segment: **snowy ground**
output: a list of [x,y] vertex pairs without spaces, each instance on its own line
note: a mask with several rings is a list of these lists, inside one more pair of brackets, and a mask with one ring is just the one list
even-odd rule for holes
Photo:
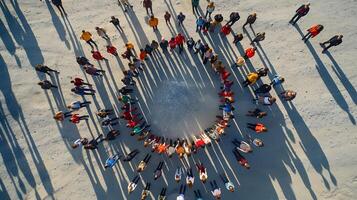
[[[242,18],[232,29],[236,32],[242,32],[241,25],[250,12],[257,12],[258,19],[253,27],[255,32],[266,31],[266,39],[258,48],[258,54],[242,69],[233,69],[234,89],[236,96],[236,119],[221,142],[183,161],[176,158],[170,160],[165,156],[154,155],[150,165],[142,175],[142,183],[150,181],[155,199],[164,185],[168,185],[168,199],[175,199],[180,185],[173,181],[173,173],[178,165],[193,166],[195,162],[202,161],[208,168],[209,180],[217,179],[223,192],[223,199],[352,199],[357,195],[356,119],[357,113],[357,72],[355,64],[357,27],[357,0],[312,0],[310,13],[295,27],[287,24],[295,9],[303,2],[291,0],[260,1],[256,0],[247,1],[217,0],[216,13],[223,13],[225,18],[233,11],[240,11]],[[88,152],[80,149],[72,150],[70,144],[80,136],[90,138],[106,131],[100,127],[94,113],[99,108],[120,106],[115,100],[117,88],[121,86],[122,69],[127,68],[127,61],[104,54],[110,60],[99,65],[108,72],[103,78],[86,77],[75,61],[75,56],[82,55],[90,56],[90,47],[78,39],[82,29],[91,31],[101,51],[105,52],[106,41],[95,34],[94,26],[101,26],[107,30],[113,44],[122,52],[125,41],[134,42],[137,50],[153,39],[157,40],[179,32],[191,35],[196,40],[201,38],[211,45],[228,67],[250,42],[248,38],[254,36],[250,28],[240,45],[232,45],[232,36],[222,38],[218,33],[207,36],[196,34],[190,2],[182,0],[154,0],[154,14],[160,18],[159,31],[156,35],[146,23],[147,17],[140,1],[132,0],[135,12],[124,13],[114,0],[63,1],[69,17],[62,17],[49,1],[30,0],[26,1],[2,0],[0,4],[0,91],[0,199],[130,199],[138,199],[144,184],[139,184],[137,190],[129,196],[126,191],[128,182],[135,176],[135,167],[146,154],[145,150],[135,139],[128,136],[128,130],[119,125],[122,134],[116,141],[102,144],[97,152]],[[217,110],[217,79],[210,69],[202,65],[200,59],[186,51],[183,56],[159,57],[151,59],[139,86],[140,105],[149,121],[152,119],[153,129],[164,134],[183,126],[183,133],[203,128],[213,120]],[[265,140],[266,146],[246,156],[252,166],[249,171],[242,169],[233,158],[231,139],[240,138],[247,132],[254,134],[245,128],[245,123],[258,121],[244,116],[245,111],[255,107],[251,102],[252,95],[250,89],[243,89],[239,83],[247,73],[263,66],[269,67],[271,73],[261,81],[268,83],[272,76],[277,73],[285,77],[284,88],[296,90],[299,94],[293,103],[285,103],[278,100],[277,105],[267,108],[269,117],[260,121],[268,126],[269,132],[263,135],[254,135]],[[72,86],[69,82],[72,76],[83,76],[99,90],[95,98],[86,98],[93,102],[89,109],[80,111],[91,115],[90,120],[77,126],[67,123],[56,123],[52,118],[55,111],[62,110],[69,103],[80,98],[68,92]],[[61,87],[58,91],[43,91],[35,84],[46,76],[34,72],[33,65],[43,63],[61,71],[61,75],[50,79]],[[138,147],[141,152],[131,163],[120,163],[111,170],[104,170],[102,163],[115,152],[126,153]],[[318,43],[340,33],[344,35],[344,43],[326,54],[322,54]],[[176,16],[181,10],[187,16],[183,30],[175,24],[169,29],[163,21],[163,14],[167,10]],[[323,24],[325,28],[322,33],[305,44],[300,39],[305,30],[315,23]],[[240,185],[235,193],[228,193],[219,179],[218,173],[226,173],[236,186]],[[161,159],[166,161],[163,179],[154,182],[152,173]],[[120,34],[109,22],[112,15],[120,18],[126,34]],[[209,184],[200,184],[197,177],[194,189],[200,189],[206,199],[211,198]],[[199,102],[206,100],[201,106],[190,109],[189,97]],[[183,95],[183,101],[176,99],[169,105],[167,99]],[[185,107],[177,112],[178,123],[171,112],[176,112],[179,106]],[[193,190],[187,190],[187,199],[193,199]],[[206,1],[201,0],[201,8],[205,11]],[[164,113],[161,103],[169,107]],[[272,94],[279,93],[283,88],[277,88]],[[159,122],[164,119],[169,122]]]

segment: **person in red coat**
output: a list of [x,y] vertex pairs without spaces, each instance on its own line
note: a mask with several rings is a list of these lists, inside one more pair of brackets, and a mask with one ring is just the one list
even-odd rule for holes
[[251,48],[247,48],[245,51],[245,53],[244,58],[247,59],[251,58],[255,55],[256,47],[249,47]]
[[92,56],[94,59],[99,61],[100,60],[105,60],[105,59],[101,54],[99,51],[91,51],[92,55]]
[[76,77],[70,82],[74,84],[74,86],[79,87],[83,86],[84,85],[93,86],[91,84],[87,83],[85,83],[83,79]]
[[111,45],[107,45],[107,52],[115,56],[118,56],[117,49],[113,46]]
[[87,115],[79,116],[79,114],[72,114],[72,115],[69,121],[75,124],[77,124],[82,120],[86,120],[90,117]]
[[169,46],[171,51],[175,49],[177,44],[176,45],[176,41],[175,38],[172,37],[169,42]]
[[301,39],[306,43],[311,37],[313,38],[319,34],[324,28],[323,25],[317,24],[318,25],[314,25],[307,30],[308,31],[306,35],[303,35],[305,36]]
[[306,3],[308,4],[301,5],[296,11],[296,13],[293,17],[289,22],[290,23],[293,25],[295,25],[301,17],[302,17],[306,15],[307,15],[310,9],[310,3]]
[[221,33],[225,35],[226,35],[230,34],[231,30],[231,27],[227,25],[223,26],[221,29]]
[[176,45],[178,45],[179,49],[179,53],[181,53],[183,49],[183,45],[185,41],[185,37],[180,33],[176,36],[175,41]]

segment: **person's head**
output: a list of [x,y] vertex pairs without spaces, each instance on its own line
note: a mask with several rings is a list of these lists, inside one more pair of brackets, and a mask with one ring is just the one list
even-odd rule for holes
[[253,47],[253,50],[256,51],[257,49],[257,47]]
[[41,80],[41,82],[38,82],[38,85],[42,86],[44,84]]
[[214,2],[210,2],[208,5],[209,7],[213,7],[214,6]]
[[265,34],[265,32],[263,32],[260,34],[264,36]]
[[305,7],[309,7],[310,5],[309,1],[305,6]]
[[268,130],[265,126],[264,128],[263,126],[262,131],[267,132]]
[[261,118],[268,115],[267,114],[266,112],[260,112],[259,114],[258,112],[258,117]]
[[280,80],[282,84],[285,80],[285,78],[281,77]]
[[111,16],[111,19],[115,19],[115,17],[113,16]]
[[244,166],[246,169],[250,169],[250,165],[246,162],[245,164],[244,162]]
[[[75,92],[75,89],[73,88],[70,90],[73,92]],[[70,106],[67,107],[70,108]]]
[[181,36],[183,34],[179,33],[178,32],[178,36]]
[[275,103],[276,102],[276,98],[275,97],[271,97],[270,99],[269,97],[269,101],[272,103]]
[[233,186],[229,186],[228,189],[230,192],[234,192],[234,187]]
[[324,27],[323,25],[318,25],[318,30],[321,31],[325,28]]
[[172,36],[171,40],[175,40],[174,36],[173,38]]
[[211,53],[214,51],[211,49],[207,50]]
[[88,69],[88,66],[83,66],[83,69],[86,70]]
[[183,15],[182,11],[181,13],[180,11],[179,15]]
[[85,33],[85,30],[82,30],[82,33]]
[[341,39],[343,38],[343,35],[339,35],[338,38]]
[[198,18],[202,20],[204,18],[202,16],[198,16],[200,17]]
[[74,149],[78,147],[80,145],[76,144],[72,144],[71,147]]
[[150,15],[152,16],[149,18],[154,19],[154,15]]
[[94,52],[92,49],[91,53],[93,54]]
[[253,141],[254,144],[258,147],[263,147],[264,145],[263,141],[261,139],[255,138]]
[[100,29],[98,28],[100,27],[95,27],[96,30]]

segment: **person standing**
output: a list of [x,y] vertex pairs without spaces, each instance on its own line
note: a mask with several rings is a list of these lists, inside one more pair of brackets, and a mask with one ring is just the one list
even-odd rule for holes
[[173,51],[176,47],[177,43],[176,45],[176,41],[174,37],[172,37],[168,43],[169,46],[171,51]]
[[175,39],[175,43],[178,45],[179,49],[179,53],[180,53],[182,52],[184,47],[183,46],[183,45],[185,41],[185,37],[180,33],[179,32]]
[[319,24],[315,25],[314,25],[307,30],[308,31],[306,35],[304,35],[302,39],[305,43],[311,38],[313,38],[319,34],[324,28],[324,26]]
[[[323,47],[323,49],[322,53],[324,53],[330,48],[333,46],[337,46],[342,43],[342,41],[343,35],[336,35],[334,36],[327,41],[319,44],[321,45],[319,46]],[[328,44],[328,46],[324,46],[327,44]]]
[[290,90],[286,90],[282,92],[281,91],[280,95],[283,100],[287,101],[291,101],[295,98],[297,93],[294,91]]
[[193,38],[191,36],[187,41],[186,43],[189,50],[190,49],[191,50],[195,44],[195,42]]
[[177,17],[178,23],[178,24],[182,26],[183,25],[183,21],[184,21],[186,16],[185,16],[181,11]]
[[111,45],[107,45],[106,48],[107,48],[107,52],[115,56],[118,56],[117,50],[116,47],[115,47]]
[[88,120],[89,116],[90,115],[85,115],[79,116],[79,114],[72,114],[70,119],[69,121],[75,124],[77,124],[82,120]]
[[167,25],[170,24],[171,26],[171,20],[170,22],[171,16],[171,14],[167,11],[166,10],[164,17],[165,21]]
[[197,15],[195,14],[199,15],[198,6],[199,8],[199,0],[192,0],[192,10],[194,15]]
[[242,33],[238,33],[235,35],[234,36],[233,44],[235,44],[239,42],[243,39],[243,34]]
[[98,35],[104,39],[106,40],[110,40],[110,39],[107,34],[105,29],[99,27],[95,27],[96,30]]
[[97,44],[92,40],[92,34],[90,32],[83,30],[82,29],[82,34],[80,38],[81,39],[85,41],[86,43],[90,45],[93,50],[93,45],[92,45],[93,43],[96,47],[97,48],[98,48]]
[[207,20],[207,15],[210,19],[211,17],[211,15],[215,9],[215,5],[214,2],[210,2],[207,6],[206,8],[206,12],[205,17]]
[[153,29],[153,31],[154,31],[158,30],[158,26],[157,28],[159,21],[157,20],[159,19],[153,16],[155,15],[152,15],[149,20],[148,22],[149,24]]
[[[147,15],[154,15],[153,13],[152,6],[152,0],[144,0],[143,3],[143,7],[146,9]],[[152,14],[149,14],[149,8],[151,13]]]
[[246,79],[243,83],[243,86],[246,87],[249,85],[254,85],[252,84],[256,83],[257,79],[258,81],[260,77],[258,73],[256,72],[252,72],[248,74]]
[[52,84],[51,82],[47,80],[43,80],[43,81],[38,82],[38,85],[40,85],[42,89],[47,90],[51,89],[52,88],[58,88],[57,86]]
[[245,55],[243,56],[245,59],[249,59],[253,57],[255,54],[255,52],[257,48],[255,47],[250,47],[245,50]]
[[265,38],[265,32],[258,32],[253,40],[252,40],[251,44],[252,46],[254,42],[258,43],[264,40]]
[[163,161],[159,162],[159,163],[154,173],[154,180],[157,180],[160,176],[161,178],[162,172],[162,170],[164,162]]
[[306,3],[308,4],[301,5],[296,11],[296,13],[293,17],[289,22],[290,23],[293,25],[295,25],[301,17],[302,17],[306,15],[307,15],[310,9],[310,3]]
[[257,18],[256,16],[256,13],[253,13],[249,15],[246,21],[243,26],[243,29],[245,29],[245,26],[249,24],[249,26],[252,26],[252,23],[253,25]]
[[92,52],[91,50],[92,56],[93,58],[98,61],[106,60],[107,59],[103,57],[99,51],[97,51],[93,50]]
[[163,36],[162,39],[159,45],[160,45],[161,49],[162,49],[163,53],[167,52],[168,44],[168,42]]
[[234,25],[234,23],[236,23],[240,18],[240,16],[238,12],[233,12],[230,14],[230,18],[229,20],[226,24],[226,26],[229,26],[230,27]]
[[121,156],[118,152],[117,154],[115,154],[107,159],[104,166],[106,168],[110,167],[111,168],[120,160]]
[[61,15],[65,14],[63,15],[67,16],[67,14],[64,9],[62,5],[62,0],[52,0],[52,4],[53,4],[57,7],[61,14]]
[[150,191],[150,186],[152,185],[148,182],[147,182],[145,187],[141,194],[141,200],[145,200],[148,196]]
[[110,22],[111,23],[115,26],[116,29],[122,32],[124,32],[121,26],[120,27],[120,23],[119,19],[113,16],[112,15]]
[[205,21],[203,17],[201,15],[196,21],[196,32],[197,32],[201,31],[205,23]]
[[49,72],[54,72],[58,74],[59,74],[59,72],[48,67],[48,66],[42,64],[38,64],[35,66],[35,70],[39,72],[41,72],[47,74],[52,77],[52,74]]

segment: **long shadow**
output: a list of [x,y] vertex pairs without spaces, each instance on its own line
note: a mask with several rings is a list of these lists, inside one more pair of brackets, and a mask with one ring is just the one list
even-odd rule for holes
[[[338,88],[335,82],[327,70],[326,67],[318,55],[316,51],[310,42],[309,40],[305,43],[316,62],[316,68],[327,88],[331,94],[335,101],[339,106],[340,108],[346,112],[352,124],[356,125],[356,121],[354,117],[350,111],[349,107],[345,99]],[[301,30],[298,25],[295,25],[295,27],[301,36],[303,36],[303,34]]]
[[349,80],[344,72],[336,61],[333,57],[330,52],[327,51],[326,54],[331,61],[333,65],[333,68],[332,68],[349,94],[354,103],[357,104],[357,94],[356,90],[352,84]]

